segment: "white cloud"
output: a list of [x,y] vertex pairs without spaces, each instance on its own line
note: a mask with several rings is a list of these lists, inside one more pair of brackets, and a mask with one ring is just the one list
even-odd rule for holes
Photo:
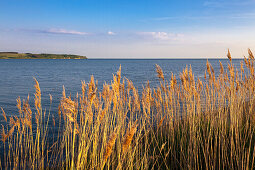
[[117,34],[111,31],[108,31],[108,33],[106,34],[110,35],[114,35]]
[[[225,58],[228,47],[231,51],[232,56],[237,57],[242,57],[243,55],[247,55],[247,48],[250,47],[254,52],[255,50],[255,38],[255,31],[254,27],[250,27],[235,30],[209,31],[189,32],[185,32],[185,36],[181,37],[182,35],[178,34],[151,32],[140,32],[139,35],[135,32],[131,32],[128,34],[122,31],[120,38],[116,37],[113,41],[106,40],[105,34],[99,34],[98,38],[96,33],[89,38],[70,38],[70,36],[63,36],[60,38],[54,38],[42,35],[22,34],[17,30],[17,32],[0,32],[0,46],[3,51],[16,51],[25,52],[46,53],[44,52],[53,53],[71,53],[85,55],[91,58],[108,58],[155,58],[164,57],[168,58],[172,57],[175,58],[188,57],[192,58],[207,57],[223,57]],[[172,40],[161,40],[149,41],[155,38],[164,37],[162,38],[169,37],[177,37],[178,41]],[[92,39],[94,35],[96,38]]]
[[185,35],[181,34],[177,34],[162,32],[139,32],[137,33],[140,37],[141,36],[145,38],[151,38],[161,40],[175,40],[180,37],[182,37]]
[[83,32],[72,30],[58,29],[48,29],[50,30],[41,31],[45,33],[60,34],[65,34],[80,35],[86,35],[89,33]]

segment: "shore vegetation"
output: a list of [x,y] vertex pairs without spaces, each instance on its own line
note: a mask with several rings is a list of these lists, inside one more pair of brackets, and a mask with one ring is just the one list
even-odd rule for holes
[[47,53],[39,54],[26,53],[10,52],[0,52],[0,59],[87,59],[87,57],[85,56],[76,55],[66,54],[45,54]]

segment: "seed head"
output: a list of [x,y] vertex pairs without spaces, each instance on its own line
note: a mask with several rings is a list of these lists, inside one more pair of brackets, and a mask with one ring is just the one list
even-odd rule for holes
[[229,48],[228,51],[227,56],[230,62],[232,62],[232,59]]
[[107,143],[104,155],[104,163],[106,161],[111,154],[112,153],[112,149],[114,145],[116,140],[117,134],[114,132],[110,137]]
[[123,152],[125,152],[128,148],[130,145],[134,135],[137,129],[136,125],[137,124],[133,125],[131,129],[127,132],[124,138],[123,144],[122,147]]
[[156,67],[157,77],[162,79],[164,82],[164,77],[163,72],[160,66],[156,64]]

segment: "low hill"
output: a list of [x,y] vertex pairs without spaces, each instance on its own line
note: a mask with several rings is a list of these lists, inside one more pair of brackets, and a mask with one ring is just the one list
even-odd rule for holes
[[9,52],[0,52],[0,59],[87,59],[87,57],[85,56],[76,55],[64,54],[39,54],[25,53]]

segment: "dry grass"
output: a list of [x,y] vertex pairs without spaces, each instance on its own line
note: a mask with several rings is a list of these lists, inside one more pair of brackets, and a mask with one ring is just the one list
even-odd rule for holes
[[[102,91],[99,91],[93,76],[87,85],[83,80],[81,93],[73,97],[67,97],[63,87],[63,96],[60,102],[58,118],[51,118],[50,112],[43,111],[41,104],[41,92],[39,84],[35,78],[35,84],[34,105],[35,110],[33,114],[29,102],[29,96],[26,100],[17,99],[17,105],[19,116],[8,117],[2,108],[4,118],[8,125],[2,127],[1,135],[4,148],[3,156],[0,161],[0,168],[7,169],[137,169],[254,169],[255,155],[255,138],[254,134],[255,126],[255,118],[254,114],[255,100],[254,55],[248,50],[249,57],[244,59],[245,69],[241,63],[240,70],[236,70],[232,62],[232,58],[229,50],[227,55],[229,62],[228,68],[224,68],[220,62],[220,74],[216,77],[213,67],[207,61],[205,73],[205,80],[195,79],[191,68],[185,68],[180,74],[180,84],[172,73],[171,79],[167,81],[160,66],[156,65],[156,69],[159,79],[159,86],[153,90],[148,82],[140,95],[130,80],[121,78],[121,67],[110,84],[105,84]],[[58,124],[58,135],[53,137],[49,134],[51,130],[50,121],[54,126]],[[50,104],[53,99],[50,95]]]

